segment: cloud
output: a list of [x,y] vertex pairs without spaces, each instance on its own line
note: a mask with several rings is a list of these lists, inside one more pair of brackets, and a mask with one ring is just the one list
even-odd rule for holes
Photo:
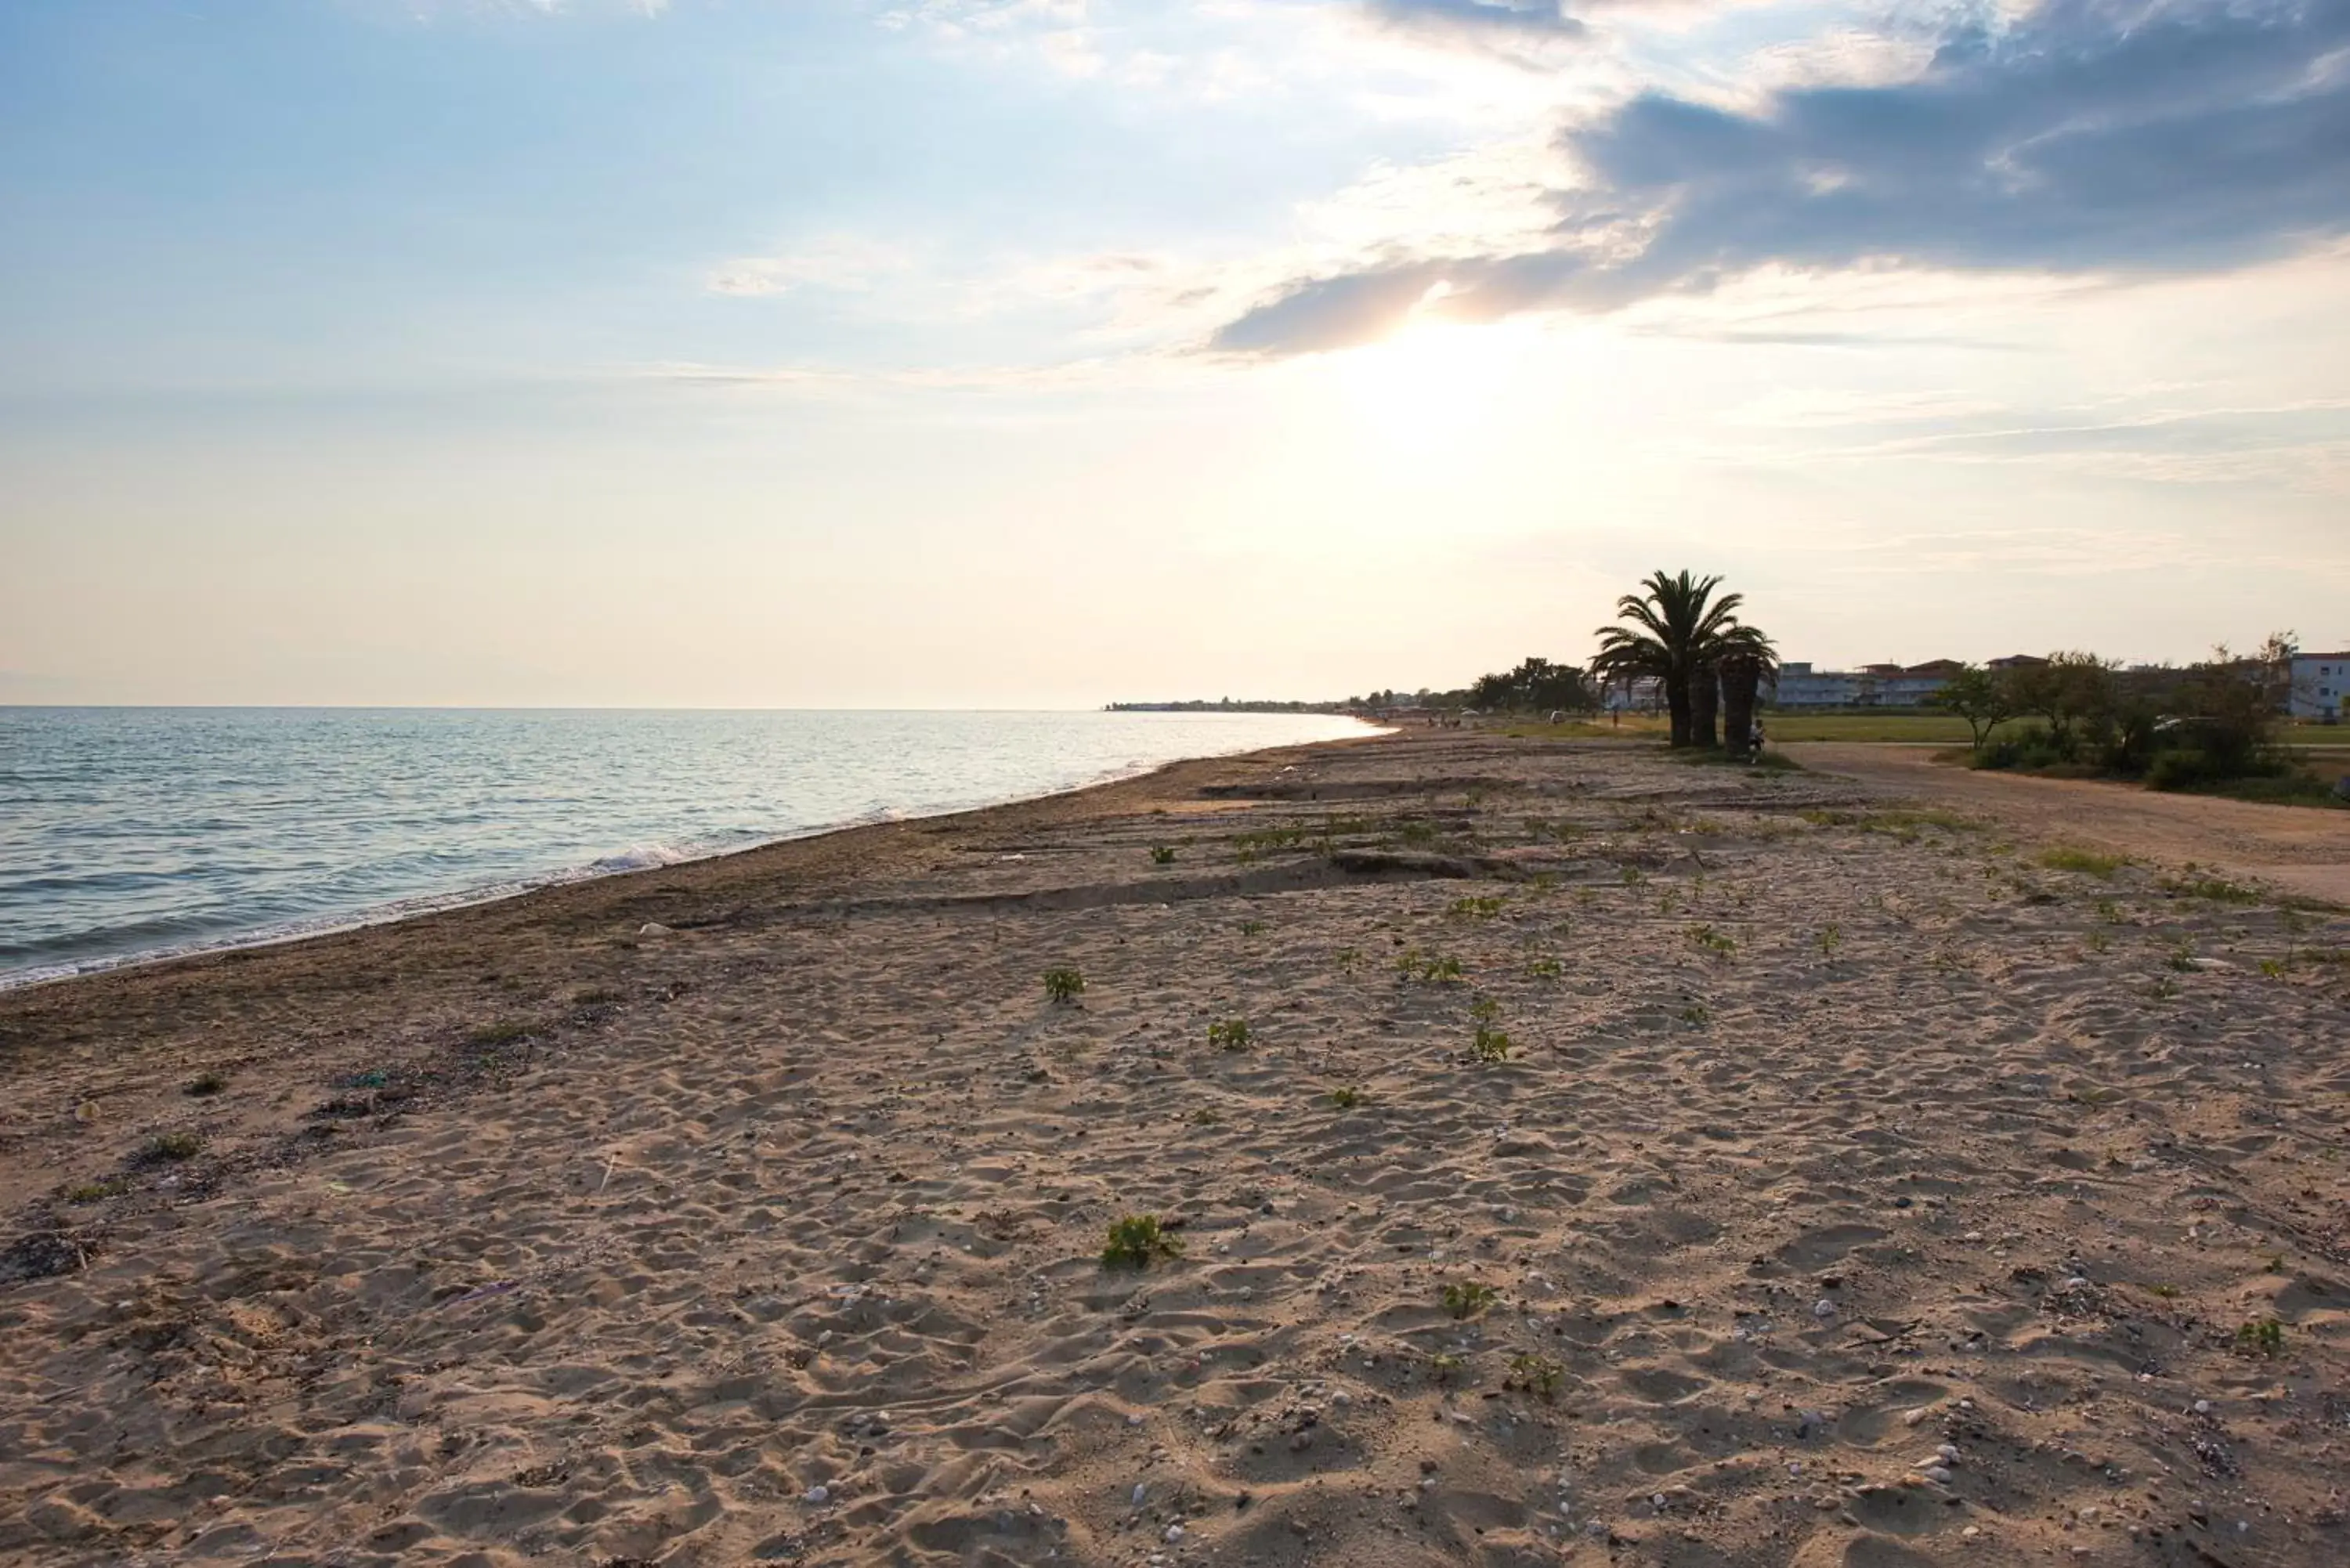
[[1364,0],[1364,9],[1375,23],[1391,28],[1484,46],[1519,46],[1579,39],[1588,31],[1584,22],[1565,14],[1558,0]]
[[1214,349],[1251,356],[1308,352],[1375,339],[1398,327],[1441,283],[1448,318],[1483,321],[1534,310],[1611,310],[1650,296],[1702,290],[1771,265],[1819,271],[1883,264],[1947,270],[2138,275],[2221,270],[2288,253],[2350,228],[2350,0],[2051,0],[2016,20],[1963,26],[1944,35],[1922,69],[1898,81],[1787,88],[1744,109],[1648,92],[1565,132],[1561,144],[1582,175],[1550,193],[1556,222],[1539,245],[1446,258],[1382,254],[1339,271],[1296,276],[1213,334]]

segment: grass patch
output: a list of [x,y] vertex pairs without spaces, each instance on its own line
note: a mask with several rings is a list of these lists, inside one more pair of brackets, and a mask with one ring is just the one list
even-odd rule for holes
[[1457,1320],[1464,1320],[1483,1313],[1498,1301],[1498,1293],[1491,1286],[1476,1281],[1450,1282],[1442,1287],[1440,1299],[1448,1314]]
[[183,1093],[193,1097],[208,1097],[223,1092],[228,1085],[229,1080],[226,1074],[217,1069],[207,1069],[190,1080],[183,1087]]
[[1080,971],[1073,967],[1056,967],[1045,971],[1042,978],[1043,988],[1049,1001],[1057,1004],[1071,1003],[1086,991],[1086,982]]
[[1246,1048],[1252,1044],[1253,1036],[1249,1023],[1244,1019],[1231,1019],[1211,1023],[1206,1035],[1211,1047],[1227,1051],[1239,1051]]
[[1553,1402],[1564,1378],[1565,1367],[1558,1360],[1544,1355],[1525,1353],[1513,1356],[1510,1363],[1511,1383],[1535,1395],[1546,1403]]
[[466,1043],[473,1047],[493,1047],[520,1043],[532,1035],[533,1028],[529,1023],[516,1020],[502,1020],[477,1027],[467,1034]]
[[1184,1253],[1181,1241],[1168,1232],[1154,1214],[1128,1215],[1110,1224],[1101,1258],[1104,1269],[1146,1269],[1155,1258],[1178,1259]]
[[158,1135],[143,1147],[138,1157],[141,1163],[152,1164],[173,1163],[192,1158],[202,1151],[203,1140],[200,1135],[185,1132]]
[[2078,873],[2110,880],[2121,867],[2130,863],[2126,856],[2102,853],[2083,848],[2061,846],[2043,851],[2037,858],[2040,865],[2047,868]]
[[2164,877],[2160,884],[2164,890],[2178,896],[2235,906],[2251,905],[2261,901],[2262,896],[2258,890],[2220,877],[2197,875],[2184,877]]
[[1507,1062],[1513,1043],[1507,1033],[1488,1024],[1480,1024],[1472,1041],[1472,1054],[1478,1062],[1491,1064]]
[[132,1183],[125,1177],[113,1177],[97,1180],[69,1185],[60,1189],[60,1197],[68,1203],[87,1204],[125,1195],[132,1190]]
[[1173,846],[1159,845],[1151,846],[1149,855],[1153,865],[1165,866],[1173,864],[1177,857],[1177,852]]
[[1772,742],[1831,742],[1892,743],[1971,743],[1971,732],[1965,721],[1953,713],[1895,712],[1814,713],[1780,710],[1764,712],[1764,727]]
[[1351,1086],[1342,1086],[1330,1091],[1328,1097],[1334,1107],[1342,1110],[1359,1108],[1367,1103],[1367,1097],[1361,1090]]

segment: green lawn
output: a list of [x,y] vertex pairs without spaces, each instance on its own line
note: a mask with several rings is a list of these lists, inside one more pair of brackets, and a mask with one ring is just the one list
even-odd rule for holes
[[1968,723],[1953,714],[1895,711],[1874,713],[1812,713],[1780,711],[1764,713],[1763,720],[1767,739],[1773,743],[1811,741],[1852,742],[1969,742],[1971,737]]

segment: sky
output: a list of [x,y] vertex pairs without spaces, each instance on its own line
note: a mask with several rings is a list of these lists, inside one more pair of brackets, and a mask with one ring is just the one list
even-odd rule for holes
[[1721,574],[1787,658],[1827,666],[2089,648],[2118,659],[2182,660],[2291,628],[2306,647],[2350,648],[2350,0],[1855,4],[1833,0],[8,0],[0,21],[0,701],[1018,708],[1183,696],[1311,697],[1457,684],[1530,655],[1580,661],[1617,596],[1656,568]]

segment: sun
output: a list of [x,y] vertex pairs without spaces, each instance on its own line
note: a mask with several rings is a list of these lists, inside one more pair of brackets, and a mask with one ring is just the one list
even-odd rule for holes
[[1525,364],[1526,336],[1510,324],[1468,325],[1423,318],[1413,322],[1388,340],[1336,357],[1332,367],[1340,392],[1371,438],[1411,450],[1453,448],[1485,426],[1521,382]]

